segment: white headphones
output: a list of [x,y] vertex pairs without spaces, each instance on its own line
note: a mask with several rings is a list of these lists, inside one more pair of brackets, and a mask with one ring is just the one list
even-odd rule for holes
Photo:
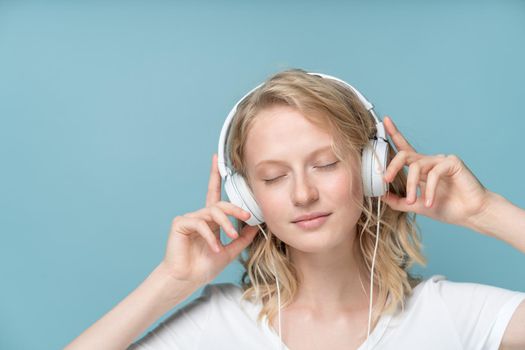
[[[315,75],[340,82],[352,90],[357,96],[362,104],[375,120],[377,129],[375,137],[370,139],[367,146],[362,150],[362,176],[363,192],[366,197],[376,197],[384,195],[387,190],[387,185],[383,178],[383,174],[387,164],[388,146],[383,123],[378,118],[373,110],[373,106],[359,91],[349,84],[337,78],[324,74],[307,72],[311,75]],[[223,181],[226,193],[231,203],[251,213],[251,217],[245,221],[248,225],[253,226],[264,222],[264,218],[261,210],[244,178],[229,166],[230,161],[226,144],[232,119],[236,112],[239,104],[250,94],[264,84],[263,82],[247,93],[237,102],[228,115],[221,130],[218,147],[218,166],[221,177]]]

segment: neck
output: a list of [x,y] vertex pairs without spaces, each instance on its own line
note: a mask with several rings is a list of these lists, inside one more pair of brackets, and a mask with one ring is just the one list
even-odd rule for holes
[[[364,261],[354,234],[350,234],[347,239],[329,250],[321,252],[307,252],[299,251],[290,247],[290,258],[299,273],[299,288],[293,302],[294,306],[305,308],[314,311],[328,314],[340,312],[342,310],[349,312],[360,312],[368,310],[370,286],[370,278],[364,267]],[[374,306],[377,299],[377,289],[374,285]]]

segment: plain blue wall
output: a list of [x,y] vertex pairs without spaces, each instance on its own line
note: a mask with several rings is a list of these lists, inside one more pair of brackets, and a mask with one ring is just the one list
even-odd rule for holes
[[[521,1],[464,2],[372,1],[267,2],[256,4],[232,1],[191,3],[104,1],[83,4],[64,1],[28,2],[0,1],[0,137],[1,171],[0,215],[1,233],[0,256],[0,349],[61,348],[107,312],[136,287],[162,259],[172,217],[203,207],[212,153],[216,151],[219,132],[228,111],[242,95],[276,71],[294,67],[335,75],[355,85],[374,103],[381,116],[389,114],[420,153],[457,153],[486,187],[525,208],[523,177],[523,135],[525,115],[520,108],[525,100],[525,3]],[[443,274],[451,280],[476,282],[525,291],[525,255],[501,241],[461,228],[418,217],[429,265],[426,269],[413,269],[422,275]],[[230,265],[215,282],[237,282],[241,272],[240,264]]]

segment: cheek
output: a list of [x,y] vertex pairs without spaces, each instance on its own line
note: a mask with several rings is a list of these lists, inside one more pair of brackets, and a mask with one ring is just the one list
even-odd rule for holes
[[276,191],[272,189],[264,189],[263,187],[255,189],[254,195],[259,206],[264,216],[266,221],[273,221],[277,218],[279,218],[279,214],[283,214],[287,212],[284,208],[289,199],[286,195],[286,191]]
[[342,172],[325,184],[325,193],[329,193],[333,196],[336,201],[341,202],[351,202],[353,197],[355,199],[362,197],[362,185],[360,177],[357,175],[352,175],[345,172]]
[[361,178],[357,175],[344,174],[337,177],[329,184],[325,188],[326,194],[329,194],[330,198],[326,198],[330,201],[333,208],[338,211],[340,220],[341,219],[346,223],[354,225],[360,216],[361,214],[361,207],[363,204],[362,185]]

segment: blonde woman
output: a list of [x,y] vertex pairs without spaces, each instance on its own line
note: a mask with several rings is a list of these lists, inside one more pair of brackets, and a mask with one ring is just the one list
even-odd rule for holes
[[[425,265],[415,215],[419,214],[444,222],[465,227],[502,240],[525,253],[525,212],[501,196],[486,189],[456,155],[421,155],[407,141],[389,118],[378,124],[359,92],[339,81],[297,69],[290,69],[274,75],[244,97],[232,111],[226,151],[232,169],[243,179],[260,212],[221,199],[222,179],[217,155],[213,155],[207,198],[204,209],[174,217],[164,258],[142,284],[114,308],[74,340],[66,349],[298,349],[525,349],[525,293],[481,284],[452,282],[439,275],[423,280],[407,272],[414,263]],[[397,149],[388,146],[388,166],[380,174],[387,192],[379,196],[365,195],[363,151],[384,127]],[[234,259],[238,259],[246,269],[239,286],[232,283],[210,283]],[[143,337],[136,340],[153,322],[183,301],[204,285],[202,295],[174,313]],[[224,246],[220,238],[220,227],[232,240]],[[228,216],[236,218],[236,226],[229,221]]]

